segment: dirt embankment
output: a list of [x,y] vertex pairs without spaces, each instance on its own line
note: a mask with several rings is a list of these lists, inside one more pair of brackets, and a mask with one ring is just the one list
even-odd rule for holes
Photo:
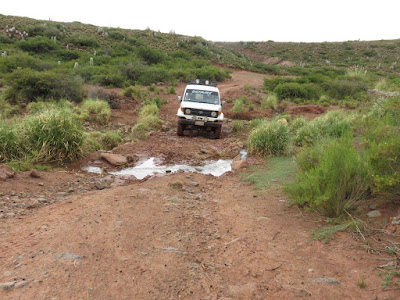
[[[361,243],[346,233],[340,233],[328,244],[318,241],[310,241],[310,230],[324,224],[319,217],[288,206],[286,197],[278,186],[261,195],[239,177],[240,172],[229,172],[222,176],[180,173],[138,181],[121,186],[106,177],[81,172],[80,168],[89,162],[107,166],[95,155],[65,169],[41,172],[41,178],[33,178],[27,173],[17,173],[15,177],[0,183],[0,193],[3,217],[0,221],[0,299],[264,299],[292,299],[298,297],[313,299],[394,299],[399,296],[396,290],[383,291],[380,286],[381,279],[376,268],[387,261],[384,252],[379,255],[366,252]],[[163,131],[151,135],[147,140],[123,145],[115,149],[115,153],[136,155],[140,159],[156,157],[165,163],[194,162],[235,156],[243,146],[246,138],[230,134],[229,123],[225,124],[221,140],[213,140],[201,135],[192,137],[177,137],[175,131],[176,96],[169,96],[169,103],[162,108],[161,117],[167,122]],[[256,88],[262,86],[263,75],[245,72],[234,72],[232,80],[220,85],[223,94],[240,94],[245,83]],[[123,114],[124,107],[113,112],[121,126],[129,126],[133,123],[132,114]],[[40,203],[31,207],[23,206],[25,202]],[[178,86],[178,93],[182,92],[184,86]]]

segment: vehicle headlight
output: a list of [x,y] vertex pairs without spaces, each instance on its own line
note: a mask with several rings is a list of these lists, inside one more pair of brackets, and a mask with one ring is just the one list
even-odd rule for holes
[[217,112],[215,111],[214,110],[211,114],[212,117],[217,117]]
[[186,109],[185,109],[184,113],[185,111],[185,114],[189,115],[191,112],[192,111],[188,108]]

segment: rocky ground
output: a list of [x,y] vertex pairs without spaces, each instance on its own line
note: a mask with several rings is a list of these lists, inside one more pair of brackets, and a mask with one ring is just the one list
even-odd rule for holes
[[[287,205],[287,199],[279,185],[274,185],[268,192],[260,193],[242,179],[240,174],[249,172],[246,166],[217,177],[195,173],[177,173],[140,180],[85,172],[81,168],[90,165],[107,170],[116,168],[101,157],[102,153],[96,153],[77,163],[36,174],[29,172],[19,172],[0,182],[0,299],[274,299],[290,299],[301,297],[312,299],[399,299],[399,291],[395,284],[383,289],[384,271],[389,269],[394,258],[379,242],[398,239],[400,231],[388,216],[397,215],[393,207],[381,206],[372,208],[382,213],[370,222],[365,213],[365,219],[371,227],[383,229],[372,233],[356,234],[341,231],[328,243],[311,239],[310,230],[328,225],[320,216]],[[176,136],[174,115],[179,105],[173,94],[162,108],[161,117],[166,123],[163,131],[151,134],[147,140],[120,145],[112,153],[131,158],[131,166],[153,156],[162,164],[188,163],[193,164],[224,158],[234,158],[244,146],[246,137],[230,133],[230,122],[226,123],[220,140],[213,140],[202,134],[183,137]],[[249,92],[242,87],[247,84],[254,88],[262,87],[262,75],[236,70],[233,79],[219,85],[224,97],[231,98]],[[138,104],[128,102],[113,112],[113,123],[129,127],[134,121],[135,114],[128,110]],[[325,109],[318,107],[293,108],[293,114],[304,114],[310,117],[323,113]],[[256,158],[249,158],[248,165],[264,164]],[[384,231],[384,222],[390,222],[390,232]],[[184,86],[180,85],[177,90],[181,94]],[[268,116],[270,111],[257,112]]]

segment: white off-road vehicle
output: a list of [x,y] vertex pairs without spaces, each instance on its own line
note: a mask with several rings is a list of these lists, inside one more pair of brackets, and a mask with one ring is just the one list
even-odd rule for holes
[[220,98],[220,93],[216,83],[205,80],[201,80],[197,79],[186,86],[183,97],[179,96],[177,97],[180,102],[180,106],[177,113],[178,120],[177,125],[177,132],[178,136],[183,136],[185,130],[205,130],[212,131],[216,139],[219,139],[220,137],[224,116],[222,112],[222,106],[224,103]]

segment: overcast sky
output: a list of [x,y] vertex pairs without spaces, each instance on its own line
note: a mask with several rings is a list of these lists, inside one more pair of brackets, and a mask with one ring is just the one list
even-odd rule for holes
[[0,13],[4,15],[24,16],[38,19],[68,22],[76,21],[106,27],[110,26],[131,29],[150,29],[163,32],[174,31],[178,34],[203,37],[207,40],[216,41],[269,41],[317,42],[330,41],[396,39],[400,38],[399,14],[400,0],[363,0],[285,0],[263,1],[247,0],[243,1],[209,0],[188,1],[180,0],[167,0],[163,1],[147,0],[134,1],[124,0],[104,1],[67,0],[63,1],[33,0],[3,0],[0,6]]

